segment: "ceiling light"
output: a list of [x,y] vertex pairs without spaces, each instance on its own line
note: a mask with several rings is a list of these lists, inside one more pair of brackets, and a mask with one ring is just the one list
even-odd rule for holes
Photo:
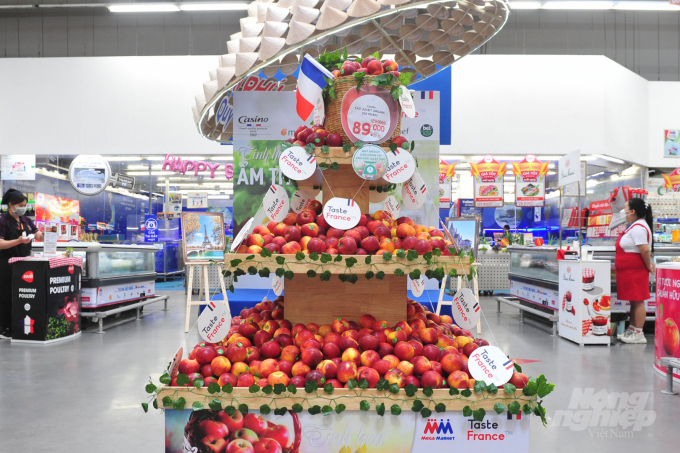
[[587,155],[582,155],[580,158],[581,161],[590,161],[595,160],[598,158],[596,157],[591,155],[585,156]]
[[602,1],[549,1],[543,4],[543,9],[564,10],[603,10],[610,9],[614,6],[614,2]]
[[597,154],[592,155],[596,158],[603,159],[612,162],[616,163],[623,164],[626,162],[620,159],[616,158],[614,158],[609,156]]
[[680,11],[680,5],[675,5],[671,4],[667,1],[623,1],[616,4],[613,9],[620,10],[636,10],[659,11]]
[[142,157],[132,156],[104,156],[104,159],[108,161],[138,161],[142,160]]
[[604,174],[606,172],[602,171],[600,172],[599,172],[589,176],[590,177],[596,177]]
[[180,9],[183,11],[220,11],[229,10],[233,11],[240,10],[247,10],[248,4],[246,3],[185,3],[180,5]]
[[118,13],[123,13],[130,12],[134,13],[147,12],[173,12],[180,11],[180,9],[177,5],[169,3],[139,3],[137,4],[121,4],[109,5],[108,8],[111,12]]
[[150,171],[152,172],[144,171],[129,171],[125,174],[132,176],[156,176],[167,175],[168,173],[169,172],[159,171]]
[[512,1],[508,3],[511,9],[516,10],[522,9],[523,10],[527,10],[540,9],[542,5],[541,2],[533,1]]

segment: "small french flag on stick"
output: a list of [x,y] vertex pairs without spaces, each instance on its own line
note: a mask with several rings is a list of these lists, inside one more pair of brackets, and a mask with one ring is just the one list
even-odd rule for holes
[[296,110],[299,117],[304,121],[308,119],[313,111],[321,95],[322,91],[327,85],[325,78],[330,79],[335,78],[331,73],[308,54],[306,54],[301,64],[298,79],[296,95]]

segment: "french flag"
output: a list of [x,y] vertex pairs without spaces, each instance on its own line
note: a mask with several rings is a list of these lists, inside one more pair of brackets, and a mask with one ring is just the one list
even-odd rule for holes
[[313,111],[321,95],[323,89],[327,84],[325,78],[330,79],[335,78],[328,70],[321,65],[308,54],[306,54],[301,64],[298,79],[296,95],[296,110],[298,115],[303,121],[307,120]]

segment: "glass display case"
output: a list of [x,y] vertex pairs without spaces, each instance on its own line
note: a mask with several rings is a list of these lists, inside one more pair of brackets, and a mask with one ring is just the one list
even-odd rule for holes
[[558,310],[558,276],[559,266],[556,257],[558,246],[550,246],[533,247],[528,246],[511,246],[507,248],[510,255],[510,271],[508,275],[510,282],[510,294],[524,302],[529,302],[553,310]]

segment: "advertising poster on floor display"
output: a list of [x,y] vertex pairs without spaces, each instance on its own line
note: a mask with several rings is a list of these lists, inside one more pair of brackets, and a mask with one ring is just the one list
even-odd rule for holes
[[[663,265],[657,268],[656,281],[656,291],[657,305],[655,327],[655,358],[654,367],[659,373],[666,374],[666,368],[660,365],[661,358],[665,357],[680,358],[680,265],[674,264]],[[676,370],[673,375],[675,381],[680,382],[680,371]]]
[[609,200],[598,200],[590,203],[586,237],[591,238],[618,238],[619,234],[625,231],[626,227],[625,225],[618,226],[612,230],[609,226],[611,221],[613,212]]
[[483,159],[475,163],[471,163],[471,173],[474,179],[474,193],[475,207],[502,207],[504,204],[504,178],[507,163],[501,163],[496,160],[490,155],[483,156]]
[[[302,453],[425,453],[444,451],[470,451],[488,453],[529,452],[530,417],[522,414],[515,415],[507,414],[499,415],[487,412],[483,422],[478,422],[457,412],[434,413],[426,419],[410,411],[404,411],[398,416],[386,414],[382,417],[359,411],[346,411],[340,414],[322,418],[303,412],[295,414],[289,411],[284,415],[269,414],[262,416],[272,431],[267,439],[274,439],[278,445],[269,450],[257,445],[254,451],[295,451]],[[219,421],[218,411],[167,410],[165,414],[165,453],[176,453],[207,451],[201,443],[204,439],[199,433],[198,425],[205,420]],[[234,438],[230,431],[223,442],[228,443]],[[246,417],[259,417],[258,411],[251,411]]]
[[559,332],[560,336],[579,344],[610,344],[611,296],[611,265],[609,261],[577,261],[561,260],[559,264]]
[[664,188],[671,192],[678,192],[680,189],[680,167],[678,167],[669,174],[662,174],[664,181]]
[[59,242],[66,242],[72,239],[78,239],[80,230],[79,228],[80,220],[80,201],[58,197],[41,193],[36,194],[35,222],[37,227],[44,232],[46,231],[46,225],[50,224],[50,233],[56,233]]
[[545,204],[545,180],[548,169],[548,162],[542,162],[533,155],[527,155],[523,160],[518,163],[512,162],[513,171],[516,178],[515,189],[515,206],[522,207],[543,207]]
[[279,166],[279,159],[282,153],[281,146],[287,139],[293,137],[296,129],[302,124],[307,124],[295,114],[296,108],[295,93],[287,91],[276,92],[254,91],[234,92],[234,133],[233,137],[234,179],[234,234],[238,234],[245,222],[255,216],[254,225],[259,225],[265,220],[266,214],[260,205],[267,191],[273,183],[282,186],[292,200],[297,189],[292,182],[286,182]]

